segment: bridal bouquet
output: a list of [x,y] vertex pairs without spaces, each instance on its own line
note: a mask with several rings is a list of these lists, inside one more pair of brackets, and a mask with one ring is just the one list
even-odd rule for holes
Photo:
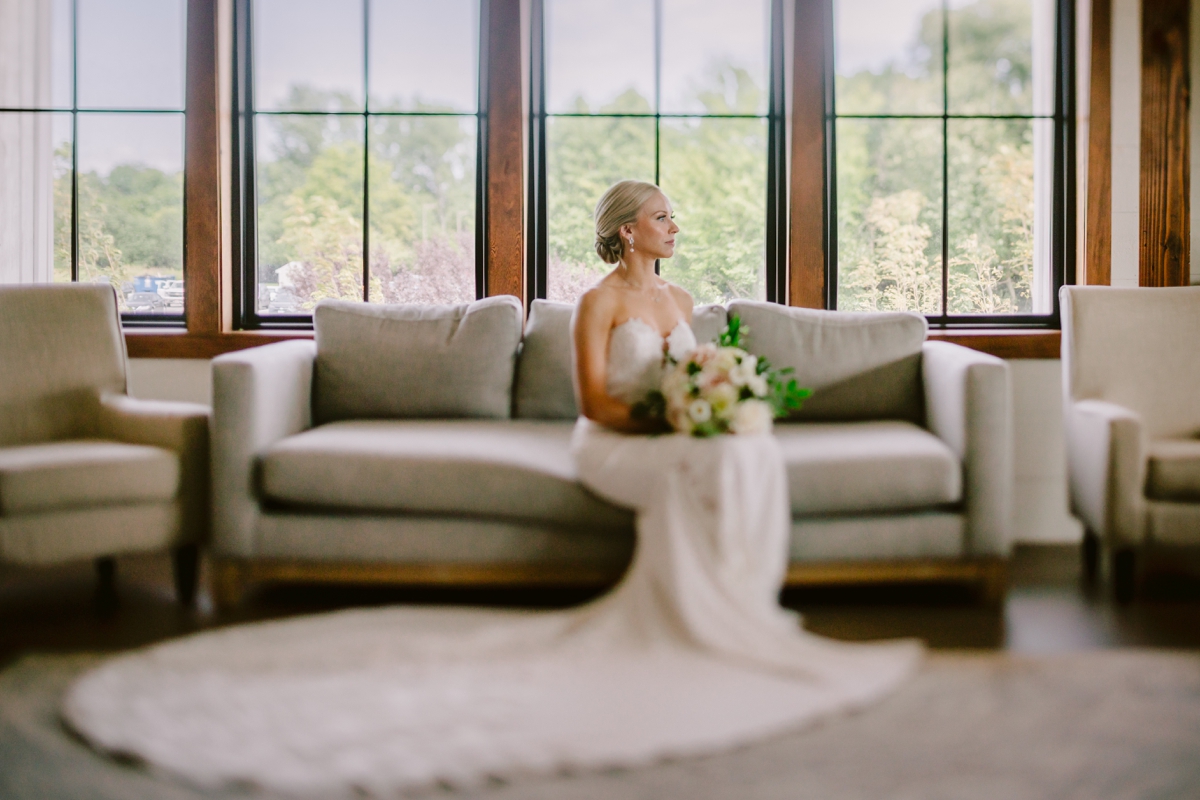
[[747,329],[742,327],[738,317],[733,316],[715,343],[702,344],[680,361],[668,355],[661,390],[650,392],[646,399],[633,407],[633,416],[663,420],[678,432],[703,437],[725,434],[750,434],[770,431],[773,419],[799,408],[812,391],[798,387],[796,379],[788,377],[792,368],[773,369],[765,358],[759,358],[740,347],[740,339]]

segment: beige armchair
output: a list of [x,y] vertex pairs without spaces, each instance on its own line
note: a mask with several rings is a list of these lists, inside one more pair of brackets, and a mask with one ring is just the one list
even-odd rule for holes
[[1131,600],[1145,567],[1168,560],[1179,547],[1200,544],[1200,347],[1200,287],[1123,289],[1067,286],[1061,292],[1065,416],[1070,487],[1073,510],[1085,523],[1084,565],[1089,578],[1097,575],[1103,547],[1111,553],[1113,583],[1118,599]]
[[136,400],[126,395],[126,353],[115,294],[109,285],[0,287],[0,562],[34,566],[94,558],[102,581],[111,582],[116,554],[172,548],[179,601],[190,605],[195,595],[199,545],[209,528],[208,407],[193,404]]

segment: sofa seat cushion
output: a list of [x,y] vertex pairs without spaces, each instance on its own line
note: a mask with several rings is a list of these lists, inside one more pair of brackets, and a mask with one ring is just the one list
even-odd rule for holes
[[327,424],[285,439],[272,446],[262,457],[262,490],[267,500],[283,504],[379,512],[437,513],[539,521],[591,527],[631,527],[631,515],[596,498],[579,484],[569,446],[574,423],[557,421],[413,420],[360,420]]
[[1151,442],[1148,449],[1149,459],[1145,494],[1154,499],[1180,501],[1200,501],[1200,439],[1168,439]]
[[73,440],[0,449],[0,512],[5,516],[93,506],[169,502],[175,497],[179,487],[179,459],[175,453],[161,448],[108,441]]
[[913,424],[898,421],[836,423],[781,423],[774,428],[783,451],[788,479],[791,508],[794,516],[846,514],[931,508],[959,502],[962,498],[962,477],[960,464],[948,446],[931,433]]

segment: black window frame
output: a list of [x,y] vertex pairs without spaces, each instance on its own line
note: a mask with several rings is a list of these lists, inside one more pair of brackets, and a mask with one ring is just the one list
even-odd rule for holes
[[528,193],[526,267],[526,303],[547,298],[548,222],[546,123],[547,117],[634,118],[655,120],[655,183],[659,181],[661,123],[663,119],[765,119],[767,123],[766,229],[765,256],[765,299],[769,302],[787,302],[787,282],[788,192],[784,36],[784,0],[770,0],[768,75],[768,106],[766,114],[727,114],[661,113],[658,88],[661,65],[662,0],[654,0],[656,85],[655,109],[653,113],[603,113],[589,114],[547,113],[545,101],[545,51],[544,0],[531,0],[531,61],[529,95]]
[[[70,114],[71,145],[70,232],[71,240],[70,267],[71,283],[79,283],[79,197],[78,128],[79,115],[178,115],[183,122],[181,136],[186,129],[187,107],[186,87],[182,87],[182,105],[178,108],[81,108],[78,99],[79,68],[78,63],[79,37],[78,33],[79,5],[78,0],[70,0],[71,92],[70,107],[0,106],[0,114]],[[178,313],[140,314],[121,312],[120,317],[122,328],[148,328],[181,329],[186,328],[185,314],[187,285],[186,246],[181,249],[180,270],[184,280],[185,301]],[[186,192],[181,190],[181,242],[185,231],[187,217]],[[182,55],[186,66],[187,50],[187,32],[185,23]],[[184,143],[181,138],[181,155],[185,160],[181,164],[181,174],[186,171],[186,156]],[[187,2],[181,4],[186,17]]]
[[[1076,130],[1076,21],[1074,0],[1057,0],[1055,12],[1054,98],[1052,116],[1036,118],[1051,119],[1054,125],[1051,243],[1052,312],[1048,314],[947,315],[948,249],[947,223],[948,183],[947,122],[953,119],[975,119],[1032,118],[1036,115],[1009,115],[949,114],[945,103],[941,114],[836,114],[834,46],[834,0],[826,0],[825,114],[826,154],[825,253],[826,308],[837,309],[838,276],[836,123],[838,119],[939,119],[943,122],[942,172],[942,313],[925,315],[931,328],[951,330],[960,328],[1009,329],[1016,328],[1061,329],[1060,287],[1076,283],[1076,217],[1077,209]],[[946,89],[949,66],[948,0],[940,0],[943,14],[943,93]]]
[[257,204],[255,142],[255,120],[258,115],[294,115],[359,117],[364,123],[363,180],[363,251],[364,303],[368,301],[370,260],[370,193],[367,167],[370,148],[370,119],[381,117],[418,117],[427,116],[476,118],[476,148],[475,279],[477,300],[486,294],[486,228],[487,42],[489,0],[478,0],[478,26],[477,107],[475,112],[378,112],[370,109],[370,12],[372,0],[360,0],[363,7],[363,58],[364,102],[361,110],[342,112],[316,111],[283,111],[259,112],[254,107],[253,37],[252,0],[233,0],[232,162],[232,201],[231,205],[233,296],[233,328],[239,330],[313,329],[312,314],[262,314],[258,313]]

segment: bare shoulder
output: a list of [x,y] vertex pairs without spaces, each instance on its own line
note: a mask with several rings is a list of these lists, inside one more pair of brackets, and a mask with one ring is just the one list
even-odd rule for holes
[[616,312],[621,301],[619,293],[615,290],[601,281],[583,293],[577,303],[573,316],[574,326],[610,323]]
[[680,309],[690,318],[694,305],[694,299],[687,290],[680,286],[671,282],[667,282],[667,286],[673,299]]

